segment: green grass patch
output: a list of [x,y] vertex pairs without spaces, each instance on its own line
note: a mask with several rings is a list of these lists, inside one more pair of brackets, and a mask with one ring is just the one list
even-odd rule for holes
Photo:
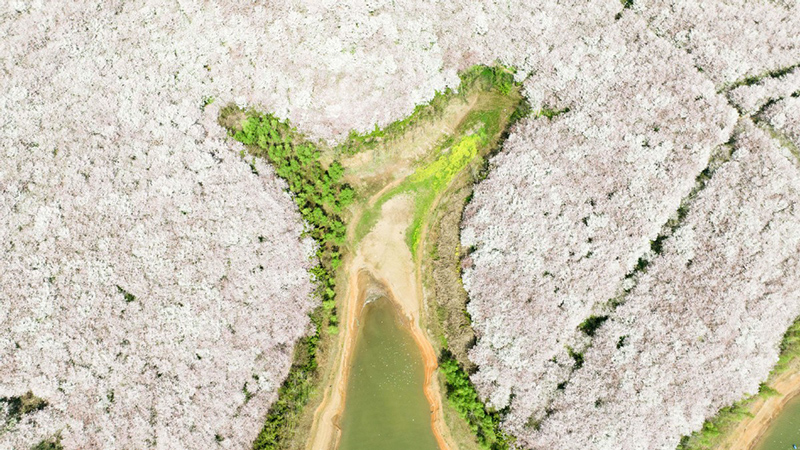
[[63,446],[61,443],[60,435],[52,438],[50,438],[42,441],[38,444],[31,449],[33,450],[63,450]]
[[[770,387],[768,381],[760,386],[758,393],[733,404],[720,410],[717,415],[707,420],[703,425],[702,429],[682,438],[678,450],[714,450],[742,420],[751,416],[750,408],[756,400],[780,394],[776,390]],[[790,369],[796,370],[798,359],[800,355],[800,317],[788,329],[780,345],[780,355],[779,360],[771,372],[769,379]]]
[[500,414],[489,408],[481,402],[474,386],[469,379],[469,375],[464,371],[456,360],[446,349],[440,358],[439,367],[445,378],[446,396],[448,401],[459,414],[468,424],[471,430],[477,437],[482,448],[492,450],[508,450],[513,442],[513,438],[505,434],[500,428]]
[[372,207],[365,210],[356,229],[356,240],[360,241],[378,221],[382,205],[391,198],[406,193],[410,194],[414,201],[414,215],[406,235],[406,242],[415,258],[422,224],[437,195],[447,187],[454,177],[478,156],[478,149],[489,141],[483,128],[477,133],[463,137],[438,158],[429,164],[420,168],[399,185],[383,194]]

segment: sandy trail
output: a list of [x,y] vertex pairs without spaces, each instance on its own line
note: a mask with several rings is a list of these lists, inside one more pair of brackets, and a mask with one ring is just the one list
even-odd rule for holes
[[[422,327],[423,300],[421,264],[414,261],[405,240],[405,234],[413,217],[414,201],[405,194],[389,199],[382,207],[379,221],[355,248],[349,248],[355,253],[345,259],[342,270],[347,274],[347,285],[340,311],[343,326],[337,342],[337,353],[333,356],[334,366],[324,391],[322,401],[314,413],[314,419],[306,449],[311,450],[332,450],[337,448],[341,433],[338,422],[343,410],[350,359],[354,350],[358,316],[368,291],[377,288],[396,303],[408,320],[409,328],[423,356],[425,368],[425,395],[431,407],[432,428],[440,450],[456,449],[445,423],[442,408],[442,399],[436,374],[438,357]],[[471,111],[488,100],[485,94],[476,93],[469,96],[465,102],[452,102],[441,117],[422,127],[413,129],[403,137],[380,149],[364,151],[341,161],[348,170],[344,180],[353,186],[381,188],[367,199],[365,207],[372,207],[381,196],[404,181],[412,172],[419,158],[436,146],[443,136],[452,135]],[[357,226],[364,211],[363,207],[355,210],[349,221],[346,241],[353,243]],[[427,217],[424,222],[420,242],[425,242]],[[438,204],[440,195],[434,203]]]
[[720,450],[753,450],[769,427],[771,423],[782,411],[785,405],[797,395],[800,395],[800,371],[794,369],[779,375],[769,386],[781,393],[779,395],[756,401],[749,409],[754,416],[743,419],[727,439],[719,446]]
[[338,424],[344,405],[350,358],[354,350],[357,322],[361,305],[370,291],[370,279],[374,279],[381,290],[396,303],[408,321],[410,331],[423,356],[425,369],[425,395],[431,407],[432,428],[440,450],[449,450],[450,446],[446,442],[440,392],[436,378],[437,356],[421,327],[420,318],[422,307],[421,287],[418,282],[418,272],[405,240],[405,234],[413,216],[413,200],[406,195],[400,195],[389,200],[383,205],[379,221],[363,239],[353,259],[347,264],[348,284],[343,314],[346,324],[340,337],[342,353],[338,357],[331,384],[327,386],[323,399],[315,414],[315,418],[307,448],[314,450],[328,450],[337,448],[341,433]]

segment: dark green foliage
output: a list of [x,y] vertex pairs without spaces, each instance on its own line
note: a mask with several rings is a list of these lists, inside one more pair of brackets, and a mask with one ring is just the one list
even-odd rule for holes
[[573,369],[574,370],[580,369],[584,363],[584,357],[583,353],[577,352],[571,347],[567,346],[567,350],[570,357],[574,360],[574,364]]
[[667,236],[665,235],[659,235],[655,240],[651,241],[651,250],[654,254],[659,255],[662,253],[663,249],[663,242],[666,240]]
[[137,299],[134,295],[128,292],[124,289],[121,286],[117,285],[118,292],[123,295],[125,302],[128,303],[132,302]]
[[623,4],[623,9],[628,9],[632,8],[634,4],[634,0],[621,0],[622,6]]
[[595,316],[593,315],[588,318],[578,326],[578,329],[584,333],[588,336],[593,337],[596,331],[608,318],[608,316]]
[[523,97],[519,102],[513,113],[511,115],[509,119],[508,129],[510,126],[516,124],[520,120],[529,116],[532,112],[532,108],[530,104],[527,99]]
[[500,430],[500,414],[486,407],[480,400],[476,390],[469,379],[467,372],[463,370],[459,364],[449,351],[444,350],[440,358],[439,367],[445,377],[446,382],[446,395],[449,402],[467,422],[483,448],[493,450],[507,450],[513,442],[512,438]]
[[32,448],[31,450],[63,450],[63,447],[60,441],[60,437],[58,436],[45,440],[44,440]]
[[634,272],[639,272],[643,271],[647,268],[650,263],[647,259],[646,259],[642,257],[640,258],[639,258],[636,265],[634,268]]
[[722,89],[729,91],[740,86],[751,86],[756,84],[767,78],[780,78],[792,72],[796,69],[800,68],[800,63],[788,66],[779,68],[756,75],[751,75],[730,84]]
[[536,115],[539,117],[545,117],[551,119],[559,115],[567,113],[570,111],[570,108],[555,109],[547,107],[543,107],[542,109],[538,111]]
[[344,243],[346,228],[340,213],[354,201],[354,190],[342,182],[344,168],[337,162],[333,162],[326,170],[319,161],[320,151],[316,146],[308,142],[286,123],[278,120],[272,115],[249,112],[240,130],[229,130],[233,137],[244,144],[254,156],[266,158],[275,169],[277,175],[286,181],[303,218],[311,226],[307,232],[318,244],[317,256],[320,264],[309,270],[317,283],[317,293],[321,299],[321,304],[311,316],[316,333],[299,341],[296,347],[294,361],[287,378],[278,391],[278,398],[268,412],[265,423],[254,444],[254,450],[274,450],[282,448],[292,438],[304,406],[308,403],[318,377],[317,354],[323,326],[331,332],[335,331],[338,321],[335,315],[335,271],[341,263],[341,247]]
[[0,397],[0,403],[5,403],[7,410],[6,422],[13,420],[18,420],[25,415],[42,409],[48,405],[46,401],[33,395],[32,391],[29,391],[22,396],[8,397]]

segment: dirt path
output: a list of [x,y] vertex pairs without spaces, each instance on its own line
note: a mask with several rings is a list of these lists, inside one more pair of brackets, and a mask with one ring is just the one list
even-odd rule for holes
[[800,371],[792,370],[779,375],[769,386],[778,391],[780,395],[770,397],[765,400],[759,400],[752,405],[750,410],[753,416],[743,419],[731,434],[732,435],[720,445],[719,450],[753,450],[769,427],[772,421],[780,414],[784,407],[791,399],[800,394]]
[[[350,359],[354,351],[357,321],[369,284],[378,285],[398,306],[406,317],[413,337],[424,359],[425,375],[424,393],[431,407],[432,428],[440,450],[455,450],[457,447],[445,423],[440,389],[437,377],[438,358],[435,350],[422,326],[425,322],[424,295],[422,283],[422,255],[415,262],[404,238],[414,216],[414,200],[406,195],[398,195],[388,200],[382,205],[378,221],[365,236],[356,242],[356,230],[366,209],[373,207],[381,196],[403,182],[414,170],[416,165],[433,155],[428,155],[445,137],[454,133],[472,110],[497,99],[488,93],[476,93],[468,97],[465,102],[454,102],[448,106],[442,116],[421,127],[412,129],[403,137],[375,148],[344,159],[342,163],[346,169],[345,181],[369,198],[355,207],[350,218],[346,235],[347,251],[342,270],[346,275],[346,290],[337,294],[344,300],[338,305],[341,323],[336,355],[332,355],[331,374],[326,381],[321,402],[315,411],[306,450],[332,450],[337,448],[341,433],[338,422],[344,408]],[[420,245],[426,240],[429,217],[423,218]],[[428,214],[432,212],[441,197],[440,193]]]
[[348,284],[343,316],[346,323],[340,338],[342,352],[338,357],[332,381],[327,387],[322,401],[315,414],[315,420],[307,448],[314,450],[328,450],[337,447],[341,433],[337,423],[343,411],[350,358],[354,350],[358,313],[369,288],[364,281],[372,277],[385,289],[386,295],[396,303],[409,322],[411,332],[423,355],[425,370],[425,395],[431,407],[432,428],[440,450],[451,449],[444,438],[446,434],[442,412],[441,397],[436,379],[437,356],[421,326],[420,317],[422,309],[421,287],[418,283],[418,272],[405,241],[405,234],[413,216],[413,200],[407,196],[401,195],[389,200],[383,205],[379,221],[363,239],[353,259],[347,266]]

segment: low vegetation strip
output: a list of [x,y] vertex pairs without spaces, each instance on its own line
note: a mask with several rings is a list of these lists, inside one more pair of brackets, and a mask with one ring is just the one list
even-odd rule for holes
[[253,157],[267,159],[275,169],[276,174],[285,181],[303,218],[310,227],[305,231],[319,244],[316,256],[319,264],[310,270],[317,285],[317,294],[322,302],[311,315],[315,333],[297,343],[294,360],[289,374],[279,390],[277,400],[270,408],[263,428],[254,443],[255,450],[282,449],[294,433],[303,408],[307,403],[319,377],[317,358],[321,334],[325,330],[334,334],[339,330],[335,304],[335,272],[341,263],[341,248],[345,240],[345,225],[341,215],[354,199],[354,190],[341,182],[344,168],[336,160],[325,169],[320,162],[320,150],[291,127],[287,122],[278,120],[274,116],[253,111],[243,111],[234,106],[221,110],[220,123],[227,125],[233,138],[243,143]]
[[[399,185],[385,193],[365,211],[356,227],[356,243],[372,228],[379,215],[381,207],[388,199],[405,192],[413,196],[415,206],[414,219],[407,233],[407,242],[415,258],[422,224],[437,196],[451,183],[454,177],[470,165],[478,155],[487,155],[487,150],[495,148],[506,126],[528,111],[524,107],[518,108],[520,101],[519,87],[514,85],[513,70],[500,66],[494,67],[476,66],[461,74],[462,84],[458,91],[448,90],[435,96],[430,105],[417,107],[417,118],[402,120],[403,126],[390,125],[386,131],[374,132],[387,139],[396,139],[401,131],[427,117],[433,117],[451,101],[462,99],[466,95],[480,91],[494,93],[487,107],[479,106],[465,117],[453,136],[449,136],[430,153],[435,156],[433,160],[425,162],[410,176]],[[351,135],[352,145],[362,149],[374,144],[375,137]]]
[[376,127],[373,131],[362,133],[351,131],[346,140],[336,147],[340,152],[346,154],[353,154],[374,148],[380,144],[397,139],[416,126],[439,116],[450,102],[456,99],[464,99],[470,94],[477,90],[488,91],[494,90],[503,95],[510,94],[514,86],[514,69],[500,65],[475,65],[459,74],[459,83],[457,89],[447,88],[441,92],[436,93],[431,101],[416,106],[413,112],[408,117],[394,122],[383,128]]
[[382,195],[379,199],[363,216],[357,230],[359,237],[363,236],[372,226],[379,216],[380,209],[384,203],[394,196],[406,193],[412,195],[414,202],[414,216],[411,225],[407,231],[406,241],[414,257],[416,254],[422,225],[437,195],[448,186],[453,177],[466,167],[478,154],[478,147],[486,145],[488,139],[484,125],[476,133],[464,137],[445,151],[447,152],[430,164],[419,169],[401,184]]

